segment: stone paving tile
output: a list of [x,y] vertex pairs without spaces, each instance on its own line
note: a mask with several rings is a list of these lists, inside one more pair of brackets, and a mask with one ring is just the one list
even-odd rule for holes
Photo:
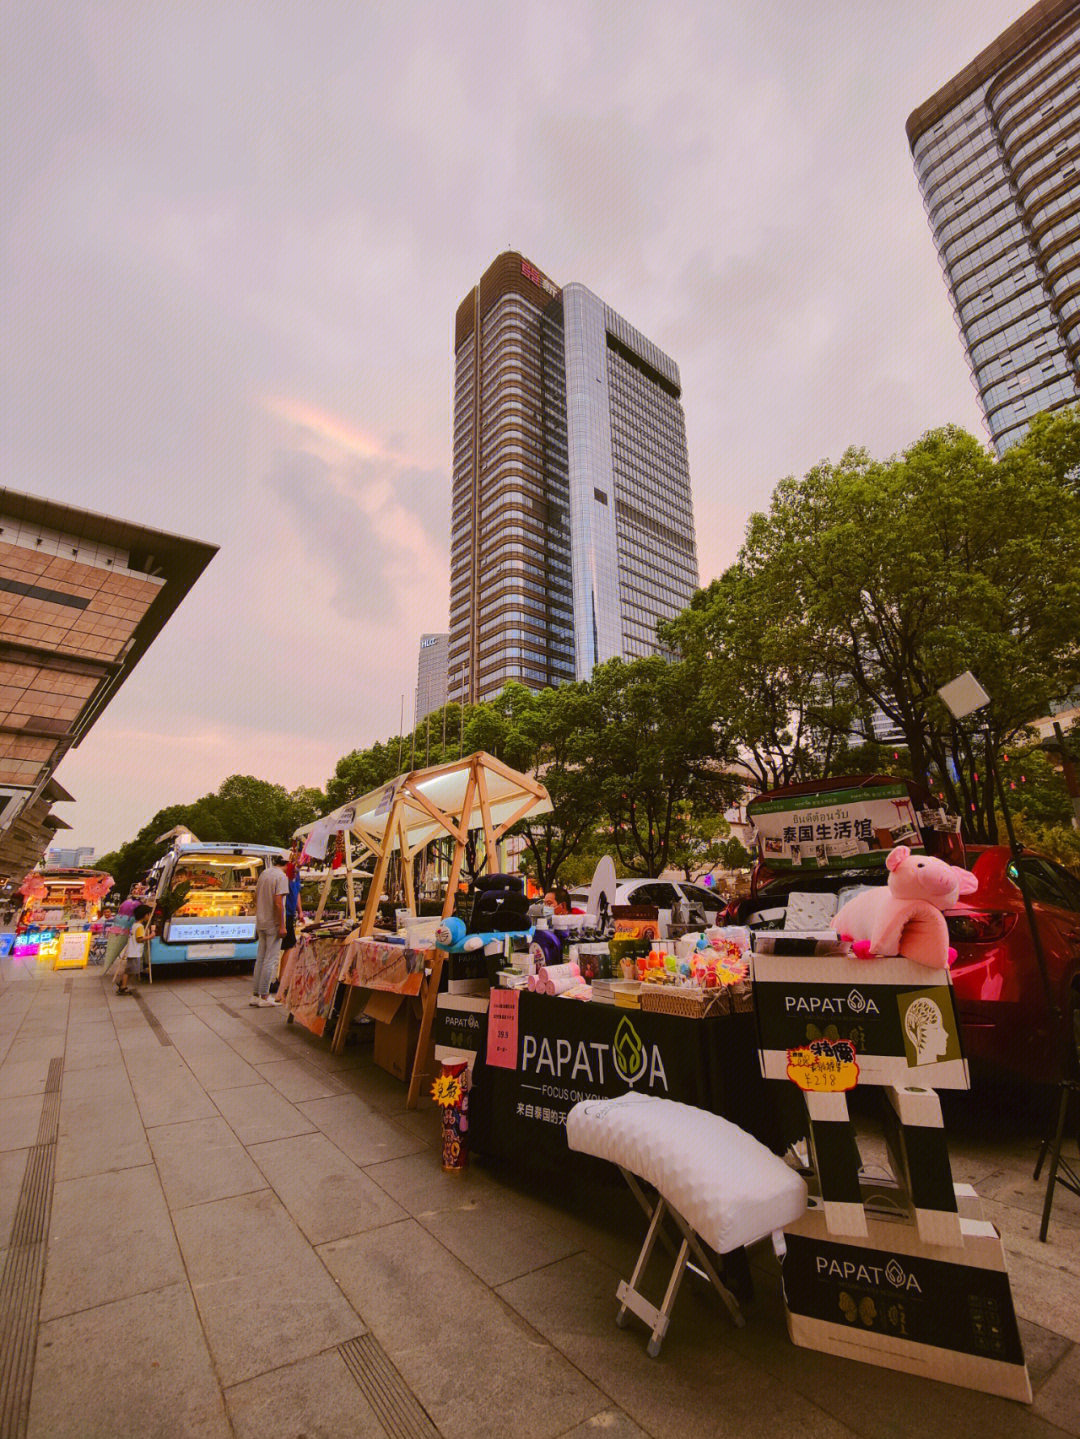
[[15,1215],[29,1151],[25,1149],[0,1152],[0,1245],[7,1245]]
[[436,1156],[428,1148],[400,1158],[365,1166],[365,1173],[412,1216],[434,1213],[462,1204],[499,1196],[500,1190],[497,1181],[482,1167],[473,1164],[458,1174],[447,1174],[442,1171]]
[[0,1107],[0,1151],[25,1149],[35,1144],[42,1107],[42,1098],[38,1095],[25,1095],[6,1100]]
[[157,1127],[149,1132],[148,1137],[168,1205],[173,1210],[224,1198],[266,1187],[266,1180],[224,1120],[216,1115],[211,1118],[191,1120]]
[[230,1439],[231,1430],[188,1287],[180,1284],[60,1318],[40,1326],[28,1433],[29,1439],[177,1439]]
[[45,1089],[51,1057],[47,1050],[42,1050],[37,1058],[13,1062],[9,1060],[0,1066],[0,1105],[14,1097],[30,1095],[43,1096]]
[[649,1439],[645,1432],[640,1428],[622,1411],[612,1408],[604,1410],[565,1433],[559,1439]]
[[114,1173],[107,1173],[56,1183],[54,1190],[41,1318],[47,1320],[183,1281],[184,1274],[171,1222],[153,1165]]
[[260,1063],[256,1066],[259,1076],[269,1082],[290,1102],[329,1097],[343,1092],[343,1086],[338,1080],[325,1073],[321,1073],[303,1062],[281,1058],[273,1061]]
[[1025,1360],[1034,1393],[1036,1393],[1072,1347],[1072,1341],[1024,1318],[1018,1316],[1018,1328]]
[[610,1405],[610,1400],[506,1307],[413,1220],[322,1246],[319,1254],[446,1439],[553,1439]]
[[213,1117],[215,1110],[212,1101],[174,1048],[162,1046],[152,1034],[154,1046],[152,1050],[126,1056],[128,1072],[143,1124],[148,1129],[157,1125],[174,1123],[190,1119]]
[[646,1330],[634,1322],[625,1331],[615,1327],[615,1280],[610,1270],[586,1255],[562,1261],[501,1287],[498,1292],[561,1352],[570,1356],[582,1371],[617,1399],[618,1405],[632,1420],[658,1439],[681,1439],[701,1431],[702,1415],[714,1416],[715,1433],[752,1436],[786,1434],[825,1436],[836,1439],[856,1431],[734,1351],[727,1342],[735,1327],[682,1294],[659,1362],[649,1359],[645,1352]]
[[150,1152],[126,1072],[106,1069],[85,1071],[64,1078],[56,1156],[56,1181],[144,1165],[150,1162]]
[[377,1114],[354,1094],[343,1094],[329,1098],[302,1102],[297,1107],[346,1154],[361,1167],[416,1152],[423,1147],[423,1142],[411,1136]]
[[289,1103],[268,1083],[261,1081],[253,1085],[216,1092],[212,1096],[220,1111],[243,1144],[249,1145],[315,1131],[316,1126],[299,1108]]
[[385,1433],[336,1349],[282,1367],[226,1390],[226,1401],[237,1439],[327,1439],[398,1439]]
[[418,1215],[418,1222],[487,1285],[495,1287],[553,1262],[582,1251],[583,1245],[577,1226],[560,1224],[557,1211],[551,1211],[553,1222],[524,1207],[516,1197],[491,1196],[467,1198],[438,1212]]
[[214,1037],[212,1043],[202,1040],[194,1042],[185,1038],[174,1038],[175,1046],[198,1081],[206,1090],[212,1091],[258,1084],[260,1077],[255,1069],[238,1055],[224,1042]]
[[1042,1386],[1035,1397],[1034,1411],[1041,1417],[1073,1436],[1080,1435],[1080,1347],[1074,1346]]
[[323,1133],[314,1133],[252,1146],[250,1153],[299,1227],[312,1245],[383,1226],[404,1218],[406,1213],[336,1147]]
[[287,1357],[298,1361],[366,1331],[273,1192],[264,1190],[181,1210],[173,1217],[192,1287],[223,1385],[230,1386],[275,1368]]

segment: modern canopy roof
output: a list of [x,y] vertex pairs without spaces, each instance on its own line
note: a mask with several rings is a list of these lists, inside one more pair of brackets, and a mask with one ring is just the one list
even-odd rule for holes
[[[511,826],[528,815],[548,813],[553,809],[546,788],[531,776],[515,771],[482,750],[452,763],[409,772],[372,791],[341,806],[316,823],[327,825],[331,833],[347,830],[376,855],[400,848],[403,835],[407,855],[412,856],[431,841],[448,834],[463,843],[469,830],[488,826],[496,843]],[[306,837],[315,827],[314,823],[296,829],[294,838]],[[399,818],[392,835],[386,833],[396,810]]]

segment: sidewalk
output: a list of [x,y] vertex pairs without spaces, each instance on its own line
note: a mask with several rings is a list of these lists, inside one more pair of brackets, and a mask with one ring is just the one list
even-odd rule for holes
[[1048,1246],[1037,1243],[1041,1190],[1030,1178],[1038,1137],[961,1095],[948,1106],[956,1178],[973,1182],[1004,1235],[1036,1402],[1032,1408],[795,1348],[786,1337],[777,1266],[767,1245],[753,1251],[757,1295],[744,1330],[733,1329],[716,1300],[686,1284],[660,1361],[646,1358],[644,1331],[614,1326],[616,1280],[628,1275],[642,1235],[642,1216],[621,1186],[561,1194],[559,1184],[474,1167],[462,1178],[441,1173],[434,1107],[405,1111],[403,1086],[373,1065],[364,1047],[338,1056],[275,1009],[249,1009],[249,977],[189,977],[139,986],[137,999],[115,997],[98,970],[52,973],[2,960],[0,1010],[0,1439],[26,1433],[33,1439],[323,1438],[420,1439],[629,1439],[633,1436],[917,1436],[1080,1436],[1080,1200],[1059,1190]]

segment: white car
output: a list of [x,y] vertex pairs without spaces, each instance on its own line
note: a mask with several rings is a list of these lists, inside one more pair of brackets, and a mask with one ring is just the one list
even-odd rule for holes
[[[704,910],[708,924],[715,923],[719,912],[725,907],[724,897],[718,892],[684,881],[674,881],[646,878],[619,881],[614,900],[615,905],[652,905],[660,911],[660,918],[664,925],[670,922],[672,908],[681,896],[692,906]],[[583,908],[588,894],[588,888],[571,890],[571,899],[575,908]]]

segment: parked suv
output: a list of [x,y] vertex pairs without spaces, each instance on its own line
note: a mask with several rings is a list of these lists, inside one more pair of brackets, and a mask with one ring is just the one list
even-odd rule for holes
[[[1039,1082],[1058,1078],[1061,1047],[1065,1045],[1074,1073],[1080,1074],[1080,881],[1054,861],[1027,850],[1015,860],[1008,846],[960,846],[956,837],[927,835],[928,847],[937,849],[949,862],[966,865],[978,879],[978,889],[945,913],[952,945],[958,953],[950,972],[967,1055],[976,1065]],[[861,885],[886,883],[887,873],[882,869],[835,869],[811,873],[772,870],[760,859],[755,867],[750,898],[730,905],[725,918],[757,928],[783,928],[791,893],[840,895]],[[1031,898],[1053,994],[1064,1015],[1065,1035],[1054,1033],[1017,874],[1021,869]],[[785,797],[788,791],[778,790],[758,798],[763,802]],[[821,792],[853,781],[822,782]]]

